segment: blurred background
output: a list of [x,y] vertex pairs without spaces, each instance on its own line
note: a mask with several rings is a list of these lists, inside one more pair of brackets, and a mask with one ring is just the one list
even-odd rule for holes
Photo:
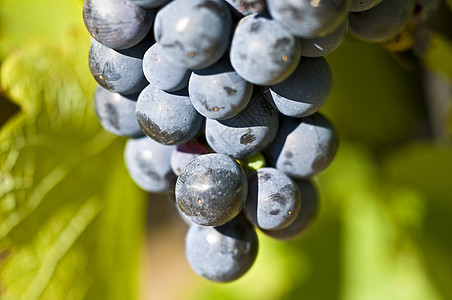
[[349,37],[340,49],[326,57],[333,71],[333,92],[322,111],[336,126],[341,139],[337,156],[329,168],[314,179],[320,194],[320,211],[310,229],[298,239],[290,242],[279,242],[259,233],[260,247],[255,266],[237,282],[223,284],[213,283],[197,276],[190,269],[184,255],[184,238],[187,227],[165,195],[149,195],[140,190],[129,178],[123,162],[123,149],[126,139],[113,136],[102,129],[95,116],[92,101],[95,85],[88,68],[89,37],[82,20],[82,0],[0,0],[0,299],[7,299],[314,299],[452,299],[452,44],[451,1],[444,1],[440,10],[431,21],[417,29],[414,49],[398,52],[387,51],[388,45],[367,44]]

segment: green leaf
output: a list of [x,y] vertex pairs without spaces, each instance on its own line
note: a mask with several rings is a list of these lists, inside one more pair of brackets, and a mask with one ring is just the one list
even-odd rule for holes
[[408,187],[414,190],[425,199],[423,204],[425,213],[423,217],[422,235],[419,234],[417,243],[427,267],[427,271],[436,286],[442,293],[446,299],[450,299],[452,295],[449,285],[452,279],[452,259],[450,255],[452,248],[452,242],[449,237],[452,224],[450,219],[452,192],[451,180],[452,160],[452,148],[448,145],[438,145],[428,142],[417,142],[406,146],[388,156],[383,162],[383,166],[386,176],[394,182]]
[[452,10],[452,0],[446,0],[446,2],[451,10]]
[[452,45],[451,41],[444,36],[438,33],[432,33],[431,37],[429,41],[428,46],[424,53],[422,55],[422,59],[427,68],[429,68],[446,76],[452,82]]
[[1,87],[8,98],[15,102],[21,109],[0,130],[0,220],[0,251],[2,259],[0,271],[0,291],[2,299],[130,299],[136,298],[138,260],[144,226],[145,194],[137,188],[128,176],[123,163],[124,140],[107,133],[99,126],[91,103],[94,85],[87,66],[88,38],[72,35],[66,42],[54,47],[39,43],[30,43],[9,55],[3,62],[1,70]]
[[424,107],[422,95],[422,84],[415,68],[407,68],[397,60],[386,50],[376,45],[347,39],[339,49],[326,57],[333,73],[333,88],[331,94],[322,110],[337,127],[341,139],[350,139],[378,150],[394,143],[412,136],[413,131],[417,129],[424,113]]
[[67,41],[69,37],[84,30],[83,25],[82,10],[83,0],[68,0],[64,1],[48,0],[43,0],[30,2],[26,0],[0,0],[0,62],[10,52],[20,48],[32,41],[38,42],[42,44],[46,44]]

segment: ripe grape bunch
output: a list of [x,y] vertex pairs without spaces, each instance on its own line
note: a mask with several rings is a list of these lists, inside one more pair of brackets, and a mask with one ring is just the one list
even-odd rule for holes
[[185,240],[187,261],[196,273],[212,281],[226,282],[238,279],[253,265],[258,251],[257,229],[274,238],[284,240],[296,238],[307,229],[318,209],[318,195],[311,178],[326,168],[332,161],[338,146],[338,135],[330,121],[318,111],[325,103],[332,89],[332,73],[325,56],[339,47],[349,32],[361,40],[378,43],[393,39],[409,26],[422,22],[439,2],[431,0],[135,0],[84,0],[83,15],[86,27],[93,38],[89,54],[89,67],[98,85],[94,98],[95,111],[102,126],[113,134],[130,137],[126,144],[124,158],[130,175],[142,189],[155,193],[168,192],[182,217],[190,224]]

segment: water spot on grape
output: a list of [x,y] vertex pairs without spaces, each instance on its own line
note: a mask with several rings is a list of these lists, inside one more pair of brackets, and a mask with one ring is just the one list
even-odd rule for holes
[[257,139],[255,135],[254,135],[250,132],[246,132],[248,133],[243,134],[240,139],[240,144],[245,145],[247,145],[253,142]]
[[286,205],[287,201],[287,200],[283,195],[279,193],[274,193],[276,194],[272,194],[268,197],[271,202],[275,202],[279,204],[283,207]]
[[290,159],[291,158],[293,158],[293,153],[290,151],[285,151],[285,153],[284,153],[286,157]]
[[234,95],[237,91],[237,90],[227,86],[223,86],[223,88],[228,94],[229,95]]
[[260,172],[259,175],[259,181],[264,182],[270,180],[272,177],[271,173],[264,172]]
[[276,210],[272,210],[268,213],[271,215],[277,215],[282,211],[278,209],[274,209]]
[[259,32],[262,26],[261,27],[261,22],[257,21],[257,22],[252,23],[249,31],[251,33],[255,33]]
[[117,109],[117,107],[111,103],[107,103],[105,107],[106,114],[108,115],[108,120],[109,124],[119,131],[120,131],[119,116]]

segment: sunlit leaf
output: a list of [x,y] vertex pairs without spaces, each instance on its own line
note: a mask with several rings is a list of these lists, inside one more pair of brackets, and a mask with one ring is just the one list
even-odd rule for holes
[[0,230],[0,250],[2,257],[0,272],[0,291],[2,299],[131,299],[136,296],[137,269],[141,238],[144,227],[144,195],[130,180],[123,164],[122,154],[124,141],[104,132],[99,125],[92,108],[93,81],[89,76],[86,62],[89,40],[74,35],[65,44],[52,47],[31,43],[9,55],[3,62],[1,70],[1,86],[7,96],[21,108],[2,128],[0,132]]
[[427,48],[423,54],[422,57],[424,63],[427,67],[448,77],[450,82],[452,79],[452,42],[442,35],[438,33],[433,33],[428,44]]

